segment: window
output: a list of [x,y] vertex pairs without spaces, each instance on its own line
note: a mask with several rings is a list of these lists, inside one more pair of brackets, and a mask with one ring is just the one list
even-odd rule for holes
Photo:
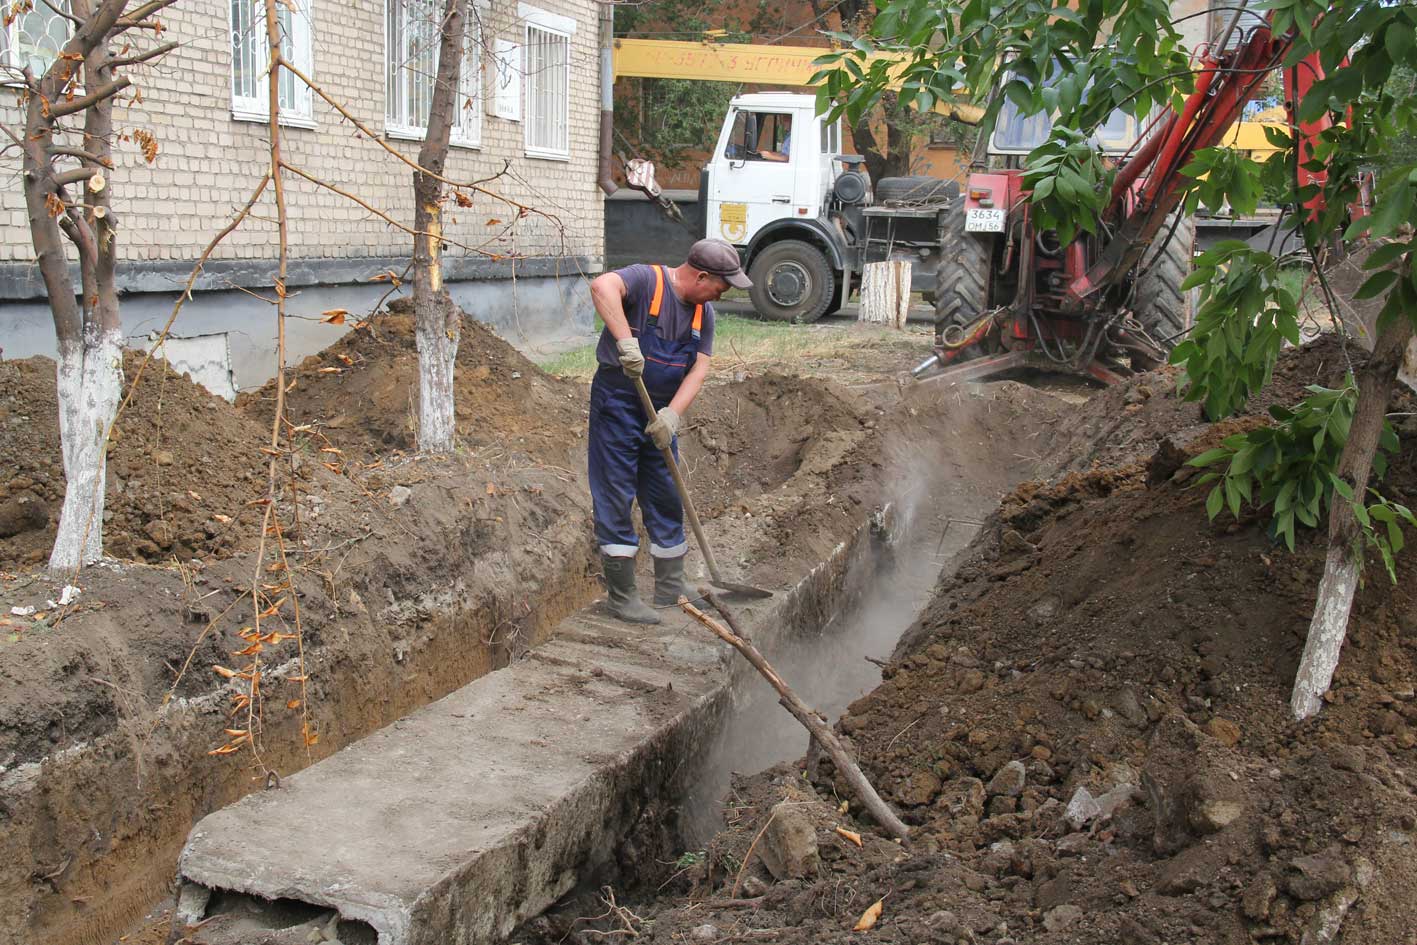
[[726,145],[724,157],[731,160],[786,162],[790,159],[791,145],[792,115],[785,113],[739,111],[735,117],[733,127]]
[[[268,95],[265,72],[269,62],[263,0],[229,0],[232,59],[232,114],[237,120],[268,121]],[[284,57],[304,73],[313,77],[312,33],[309,0],[277,3],[278,26]],[[282,70],[279,81],[280,122],[299,126],[313,127],[313,103],[311,89],[287,70]]]
[[[21,70],[29,68],[36,77],[41,76],[55,60],[70,35],[68,20],[41,2],[36,2],[32,8],[15,16],[8,24],[0,16],[0,82],[19,79]],[[3,10],[7,14],[15,11]]]
[[[443,4],[437,0],[386,0],[386,131],[391,137],[417,139],[425,137],[436,79]],[[450,143],[474,148],[480,144],[481,122],[481,30],[475,8],[468,22]]]
[[570,39],[575,30],[575,21],[569,17],[554,15],[520,3],[519,12],[526,24],[524,47],[522,53],[525,72],[525,142],[528,156],[563,158],[569,155]]

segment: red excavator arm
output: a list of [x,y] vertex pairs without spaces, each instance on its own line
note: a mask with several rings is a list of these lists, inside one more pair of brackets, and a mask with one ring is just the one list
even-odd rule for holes
[[[1159,118],[1118,172],[1105,218],[1117,224],[1114,235],[1083,274],[1068,286],[1065,305],[1078,311],[1096,305],[1101,292],[1125,279],[1181,202],[1185,180],[1181,172],[1197,151],[1217,144],[1239,117],[1258,86],[1270,72],[1279,67],[1291,44],[1290,36],[1273,37],[1267,20],[1249,33],[1231,52],[1203,47],[1199,55],[1200,68],[1195,89],[1179,114],[1173,111]],[[1286,73],[1286,94],[1292,115],[1297,97],[1323,74],[1316,54]],[[1301,127],[1301,155],[1308,153],[1307,145],[1324,126]]]

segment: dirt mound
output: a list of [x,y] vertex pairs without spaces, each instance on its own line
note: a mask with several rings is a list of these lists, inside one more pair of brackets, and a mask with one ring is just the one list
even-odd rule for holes
[[[1260,517],[1206,522],[1203,491],[1151,476],[1145,461],[1090,469],[1010,493],[961,568],[943,582],[872,693],[854,704],[840,722],[873,781],[915,831],[909,852],[879,838],[831,766],[782,768],[738,784],[729,805],[730,827],[701,858],[689,858],[670,886],[679,898],[640,908],[642,941],[844,942],[867,907],[885,898],[872,941],[899,943],[1218,943],[1275,942],[1410,943],[1417,924],[1417,804],[1417,698],[1417,556],[1400,556],[1398,582],[1391,585],[1375,562],[1355,605],[1345,654],[1323,714],[1301,725],[1291,721],[1287,703],[1324,558],[1324,534],[1309,532],[1293,556],[1273,544]],[[1174,435],[1190,409],[1163,390],[1107,429],[1105,444],[1079,438],[1090,466],[1111,455],[1132,459],[1148,444]],[[1332,365],[1323,348],[1288,354],[1269,399],[1288,400]],[[1417,496],[1417,458],[1409,451],[1389,472],[1384,492],[1407,505]],[[806,872],[770,871],[764,862],[808,861]],[[768,822],[790,814],[802,822],[788,829]],[[835,830],[865,832],[861,848]]]
[[[1096,465],[1119,465],[1151,454],[1164,439],[1180,447],[1211,431],[1199,403],[1185,402],[1176,392],[1185,374],[1178,368],[1168,367],[1129,379],[1096,395],[1088,403],[1066,437],[1060,438],[1050,458],[1060,469],[1081,470]],[[1351,364],[1360,363],[1366,356],[1362,350],[1331,333],[1322,334],[1302,348],[1286,350],[1277,362],[1271,383],[1247,403],[1240,417],[1268,417],[1268,407],[1275,405],[1291,406],[1306,396],[1305,387],[1315,384],[1331,387],[1340,386]]]
[[[266,437],[262,430],[184,375],[177,374],[165,361],[155,359],[147,367],[129,404],[116,425],[107,465],[108,481],[104,530],[105,552],[115,557],[157,561],[235,553],[258,529],[259,512],[245,505],[261,492],[265,463],[260,448]],[[53,542],[66,485],[59,447],[55,363],[46,357],[0,362],[0,531],[0,569],[17,569],[46,561]],[[124,373],[131,383],[144,356],[139,352],[125,354]]]
[[[389,312],[379,313],[319,353],[308,357],[288,373],[287,413],[294,424],[310,424],[350,457],[368,462],[394,451],[413,452],[418,408],[418,376],[414,318],[396,302]],[[567,431],[583,431],[586,394],[578,383],[552,378],[474,318],[464,316],[458,353],[455,385],[457,433],[462,442],[472,447],[498,445],[517,451],[564,459],[577,441]],[[267,424],[275,403],[273,382],[237,398],[238,409]]]

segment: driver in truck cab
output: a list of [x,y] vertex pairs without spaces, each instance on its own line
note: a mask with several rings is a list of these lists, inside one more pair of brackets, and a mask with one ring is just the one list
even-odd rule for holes
[[[632,503],[638,499],[654,565],[656,606],[673,606],[684,591],[684,558],[688,549],[683,523],[683,508],[662,450],[670,450],[677,459],[677,429],[707,376],[713,348],[715,317],[712,303],[731,287],[752,288],[735,248],[724,240],[706,239],[695,242],[684,263],[676,267],[638,264],[603,274],[591,282],[592,303],[605,325],[596,350],[598,368],[592,384],[589,417],[588,468],[595,530],[612,614],[629,623],[658,624],[658,613],[642,601],[637,590],[635,568],[639,539],[631,517]],[[643,382],[657,413],[646,416],[636,382]]]
[[777,119],[778,127],[785,132],[780,147],[781,151],[765,150],[759,152],[763,160],[774,162],[786,162],[790,160],[791,125],[791,115],[778,115]]

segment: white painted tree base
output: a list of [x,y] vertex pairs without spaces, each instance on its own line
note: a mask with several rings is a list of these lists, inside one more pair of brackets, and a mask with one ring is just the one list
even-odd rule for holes
[[1291,701],[1291,709],[1296,720],[1305,720],[1321,710],[1323,696],[1328,690],[1338,663],[1353,599],[1357,589],[1360,571],[1359,563],[1349,548],[1331,547],[1328,552],[1325,571],[1319,587],[1314,614],[1296,676]]
[[863,268],[860,296],[861,300],[858,320],[862,322],[887,325],[900,330],[905,328],[910,302],[911,274],[911,262],[903,260],[891,260],[883,262],[868,263]]
[[123,390],[121,333],[113,331],[61,349],[57,373],[57,383],[62,455],[66,479],[65,496],[49,564],[51,576],[69,576],[101,557],[103,520],[106,491],[106,455],[107,435]]
[[417,440],[419,453],[445,453],[453,450],[455,435],[454,371],[460,333],[455,329],[450,333],[444,326],[444,307],[451,304],[445,300],[442,304],[435,304],[435,313],[419,312],[417,316],[416,338],[419,355],[419,391],[420,397],[419,426]]

